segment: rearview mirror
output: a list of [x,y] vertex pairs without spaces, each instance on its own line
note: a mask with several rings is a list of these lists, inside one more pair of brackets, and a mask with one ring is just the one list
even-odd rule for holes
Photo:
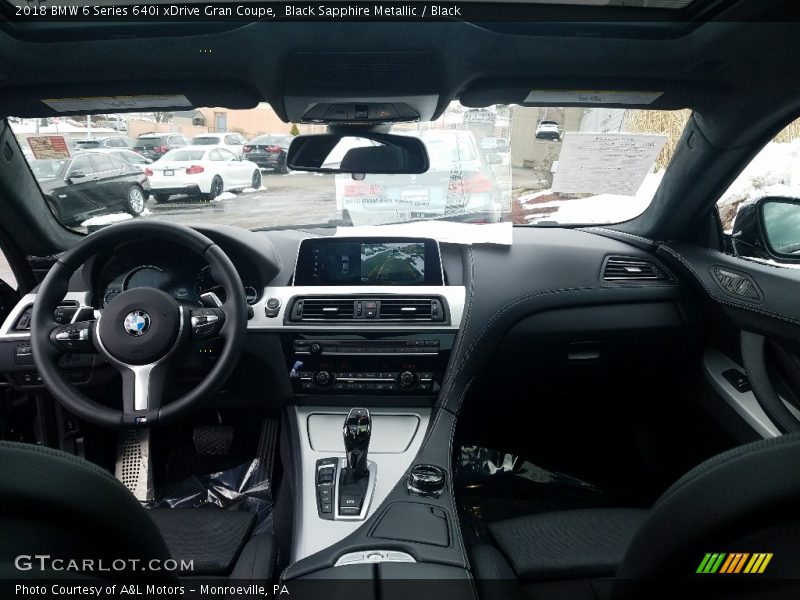
[[389,174],[418,174],[426,172],[429,167],[428,154],[425,145],[419,138],[403,135],[368,133],[361,133],[357,135],[337,134],[302,135],[294,137],[289,147],[287,155],[287,167],[292,170],[332,173]]
[[800,199],[784,197],[765,197],[740,205],[733,224],[732,237],[734,251],[737,256],[784,262],[800,262]]

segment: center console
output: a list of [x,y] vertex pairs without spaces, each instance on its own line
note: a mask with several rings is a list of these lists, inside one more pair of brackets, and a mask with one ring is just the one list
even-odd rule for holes
[[[338,568],[363,562],[416,562],[418,557],[395,548],[399,542],[442,548],[454,545],[451,516],[420,503],[418,498],[437,498],[447,475],[435,465],[410,468],[422,447],[451,356],[465,305],[465,287],[448,285],[437,241],[420,238],[367,238],[337,237],[308,238],[300,243],[292,286],[276,290],[267,318],[279,326],[281,344],[295,401],[290,411],[295,448],[297,489],[292,562],[297,563],[339,543],[377,516],[379,523],[371,532],[374,541],[367,549],[356,548],[337,557]],[[382,502],[406,479],[409,502],[383,507]]]

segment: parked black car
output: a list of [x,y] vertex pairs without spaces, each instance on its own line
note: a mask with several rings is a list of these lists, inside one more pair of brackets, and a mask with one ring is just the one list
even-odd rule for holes
[[132,150],[153,161],[157,160],[172,149],[176,149],[184,146],[189,145],[189,139],[180,134],[170,133],[146,133],[138,136],[132,148]]
[[260,168],[272,170],[279,173],[287,173],[288,171],[286,160],[288,148],[293,138],[291,135],[277,134],[266,134],[255,138],[246,144],[243,148],[243,158],[257,164]]
[[99,148],[131,148],[134,144],[134,140],[126,136],[117,135],[74,140],[73,144],[74,148],[83,150]]
[[60,221],[69,226],[76,226],[90,217],[124,211],[136,217],[143,212],[150,185],[147,176],[138,168],[104,151],[88,151],[78,154],[71,159],[51,160],[33,160],[30,164],[48,203]]

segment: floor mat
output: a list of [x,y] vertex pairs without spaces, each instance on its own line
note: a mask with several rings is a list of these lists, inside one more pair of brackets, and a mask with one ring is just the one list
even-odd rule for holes
[[224,471],[199,475],[193,475],[181,482],[167,487],[161,491],[159,500],[149,503],[146,508],[195,508],[213,505],[224,509],[248,511],[256,514],[256,523],[254,533],[272,533],[272,510],[273,504],[270,480],[264,476],[265,470],[260,459],[255,459]]
[[[242,450],[231,446],[230,436],[217,436],[225,443],[220,443],[214,438],[214,428],[205,428],[201,433],[204,441],[199,446],[196,434],[194,448],[182,447],[173,452],[167,462],[168,480],[174,481],[158,489],[156,500],[147,504],[146,508],[193,508],[213,506],[228,510],[239,510],[253,513],[257,516],[254,533],[273,533],[273,481],[279,423],[277,419],[263,419],[255,458],[249,459]],[[184,476],[179,480],[174,476],[179,473]],[[206,452],[219,447],[221,451]]]

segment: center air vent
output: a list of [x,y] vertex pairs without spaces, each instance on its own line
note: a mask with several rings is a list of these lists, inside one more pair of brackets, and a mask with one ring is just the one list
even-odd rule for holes
[[[308,298],[296,301],[292,312],[293,320],[310,321],[333,320],[351,320],[355,318],[355,301],[351,299],[323,298]],[[296,315],[300,319],[293,319]]]
[[385,297],[356,298],[350,297],[303,297],[295,299],[289,312],[289,322],[348,321],[417,322],[443,323],[447,320],[445,304],[441,297],[419,296]]
[[630,257],[609,257],[606,262],[603,271],[603,280],[614,282],[639,281],[660,281],[669,280],[669,275],[652,261]]

